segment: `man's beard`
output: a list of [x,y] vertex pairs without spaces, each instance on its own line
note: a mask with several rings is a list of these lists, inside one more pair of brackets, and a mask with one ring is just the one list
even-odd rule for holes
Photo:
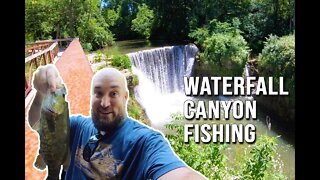
[[109,121],[104,119],[100,119],[95,113],[92,113],[92,120],[94,125],[96,129],[100,131],[111,132],[115,131],[120,125],[123,121],[124,120],[124,116],[122,115],[117,116],[113,121]]

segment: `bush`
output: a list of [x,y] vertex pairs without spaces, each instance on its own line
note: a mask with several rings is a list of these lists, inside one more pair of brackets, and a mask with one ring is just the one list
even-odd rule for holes
[[223,23],[213,19],[208,27],[198,29],[194,31],[189,34],[190,37],[196,39],[195,43],[199,45],[201,50],[200,57],[204,62],[210,62],[216,65],[216,67],[214,70],[214,75],[227,76],[241,76],[244,67],[247,60],[249,56],[249,49],[245,40],[241,34],[241,32],[238,28],[240,23],[238,19],[234,19],[232,24],[228,23]]
[[258,68],[260,76],[271,76],[275,77],[275,82],[274,86],[279,88],[279,80],[278,82],[280,76],[284,77],[285,81],[285,90],[289,90],[290,94],[294,97],[295,87],[295,36],[291,35],[280,37],[280,38],[276,36],[270,35],[266,42],[261,54],[259,54],[258,61]]
[[212,144],[202,144],[200,145],[195,143],[193,137],[191,137],[189,143],[187,144],[184,143],[184,127],[182,124],[182,120],[184,119],[183,115],[179,114],[180,113],[176,113],[171,115],[172,123],[166,125],[166,128],[174,132],[171,134],[165,134],[172,147],[175,153],[187,164],[194,169],[198,171],[208,178],[211,179],[223,179],[224,175],[224,167],[226,156],[222,154],[222,150],[226,148],[226,145],[216,144],[210,143]]
[[92,46],[91,43],[82,43],[82,48],[83,46],[84,51],[89,52],[92,50]]
[[114,56],[113,57],[111,63],[112,66],[117,67],[121,70],[122,69],[131,69],[131,63],[130,58],[126,55],[116,55]]
[[240,76],[242,73],[246,62],[248,58],[249,52],[246,47],[246,43],[242,36],[235,36],[229,33],[227,34],[215,34],[208,38],[207,38],[205,42],[206,48],[204,52],[204,57],[211,61],[215,64],[218,65],[218,69],[225,70],[226,73],[222,73],[219,75],[232,76]]
[[194,137],[190,137],[189,144],[184,143],[184,128],[183,124],[184,119],[183,114],[175,113],[171,115],[172,122],[164,126],[170,131],[165,135],[175,153],[187,164],[192,168],[200,172],[209,179],[276,179],[286,179],[286,177],[280,170],[279,163],[274,158],[279,156],[276,151],[277,147],[277,137],[270,137],[267,135],[260,135],[256,142],[253,146],[249,147],[250,152],[249,156],[241,151],[234,159],[229,159],[228,161],[233,161],[234,167],[225,165],[227,164],[227,157],[224,153],[228,146],[227,144],[211,143],[207,144],[199,143],[198,144],[194,142]]
[[271,138],[267,136],[260,136],[260,140],[256,143],[252,149],[251,148],[250,154],[252,154],[252,157],[248,159],[245,163],[245,165],[241,176],[242,176],[243,179],[257,179],[257,180],[261,179],[265,176],[267,168],[271,166],[272,164],[272,158],[276,151],[276,137]]
[[132,82],[133,86],[135,86],[139,84],[139,81],[138,76],[133,74],[133,81]]
[[93,59],[93,62],[96,63],[101,62],[103,59],[103,54],[101,52],[97,52]]
[[133,92],[130,92],[130,97],[128,103],[128,115],[133,118],[145,124],[150,126],[151,125],[149,120],[148,119],[143,109],[137,101],[134,96]]

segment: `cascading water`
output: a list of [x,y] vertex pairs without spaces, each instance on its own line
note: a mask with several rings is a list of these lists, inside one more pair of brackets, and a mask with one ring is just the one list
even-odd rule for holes
[[194,45],[190,44],[183,46],[170,46],[148,50],[140,51],[128,54],[131,60],[133,67],[132,66],[133,73],[137,75],[139,79],[139,84],[135,90],[135,96],[139,103],[144,107],[153,127],[160,129],[170,120],[170,114],[176,112],[182,112],[183,103],[186,99],[184,92],[183,76],[189,77],[191,75],[196,53],[198,52],[198,48]]
[[251,67],[246,64],[245,67],[245,78],[250,76],[250,74],[249,71],[250,73],[249,68]]

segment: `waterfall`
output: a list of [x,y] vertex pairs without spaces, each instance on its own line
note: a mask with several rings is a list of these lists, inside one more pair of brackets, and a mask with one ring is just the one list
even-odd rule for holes
[[250,70],[249,72],[250,65],[249,67],[246,63],[245,68],[245,78],[250,76]]
[[170,118],[170,114],[174,112],[182,112],[183,103],[186,99],[184,91],[183,77],[191,75],[195,60],[195,56],[199,49],[193,44],[188,45],[180,46],[169,46],[136,52],[128,54],[133,66],[132,67],[133,73],[137,75],[139,80],[139,84],[135,90],[135,97],[145,109],[148,117],[151,121],[151,125],[156,128],[161,128]]
[[[244,70],[245,72],[245,77],[244,77],[246,81],[247,77],[248,77],[252,76],[250,75],[251,73],[250,74],[251,69],[250,71],[250,65],[247,63],[245,66]],[[246,95],[245,98],[251,100],[253,100],[254,99],[252,95]],[[255,93],[255,90],[254,90],[250,93]]]

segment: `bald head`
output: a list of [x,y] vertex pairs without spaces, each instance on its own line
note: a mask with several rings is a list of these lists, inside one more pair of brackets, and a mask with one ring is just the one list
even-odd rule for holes
[[91,101],[91,114],[93,122],[96,128],[101,131],[110,132],[114,130],[124,121],[127,116],[127,105],[129,93],[127,86],[127,82],[125,76],[121,72],[116,69],[112,68],[104,68],[96,73],[93,78],[92,82]]
[[121,87],[119,88],[126,90],[124,91],[128,91],[126,78],[125,77],[120,71],[114,68],[104,68],[100,70],[93,76],[92,84],[92,88],[93,88],[98,85],[101,85],[101,83],[106,84],[117,85]]

